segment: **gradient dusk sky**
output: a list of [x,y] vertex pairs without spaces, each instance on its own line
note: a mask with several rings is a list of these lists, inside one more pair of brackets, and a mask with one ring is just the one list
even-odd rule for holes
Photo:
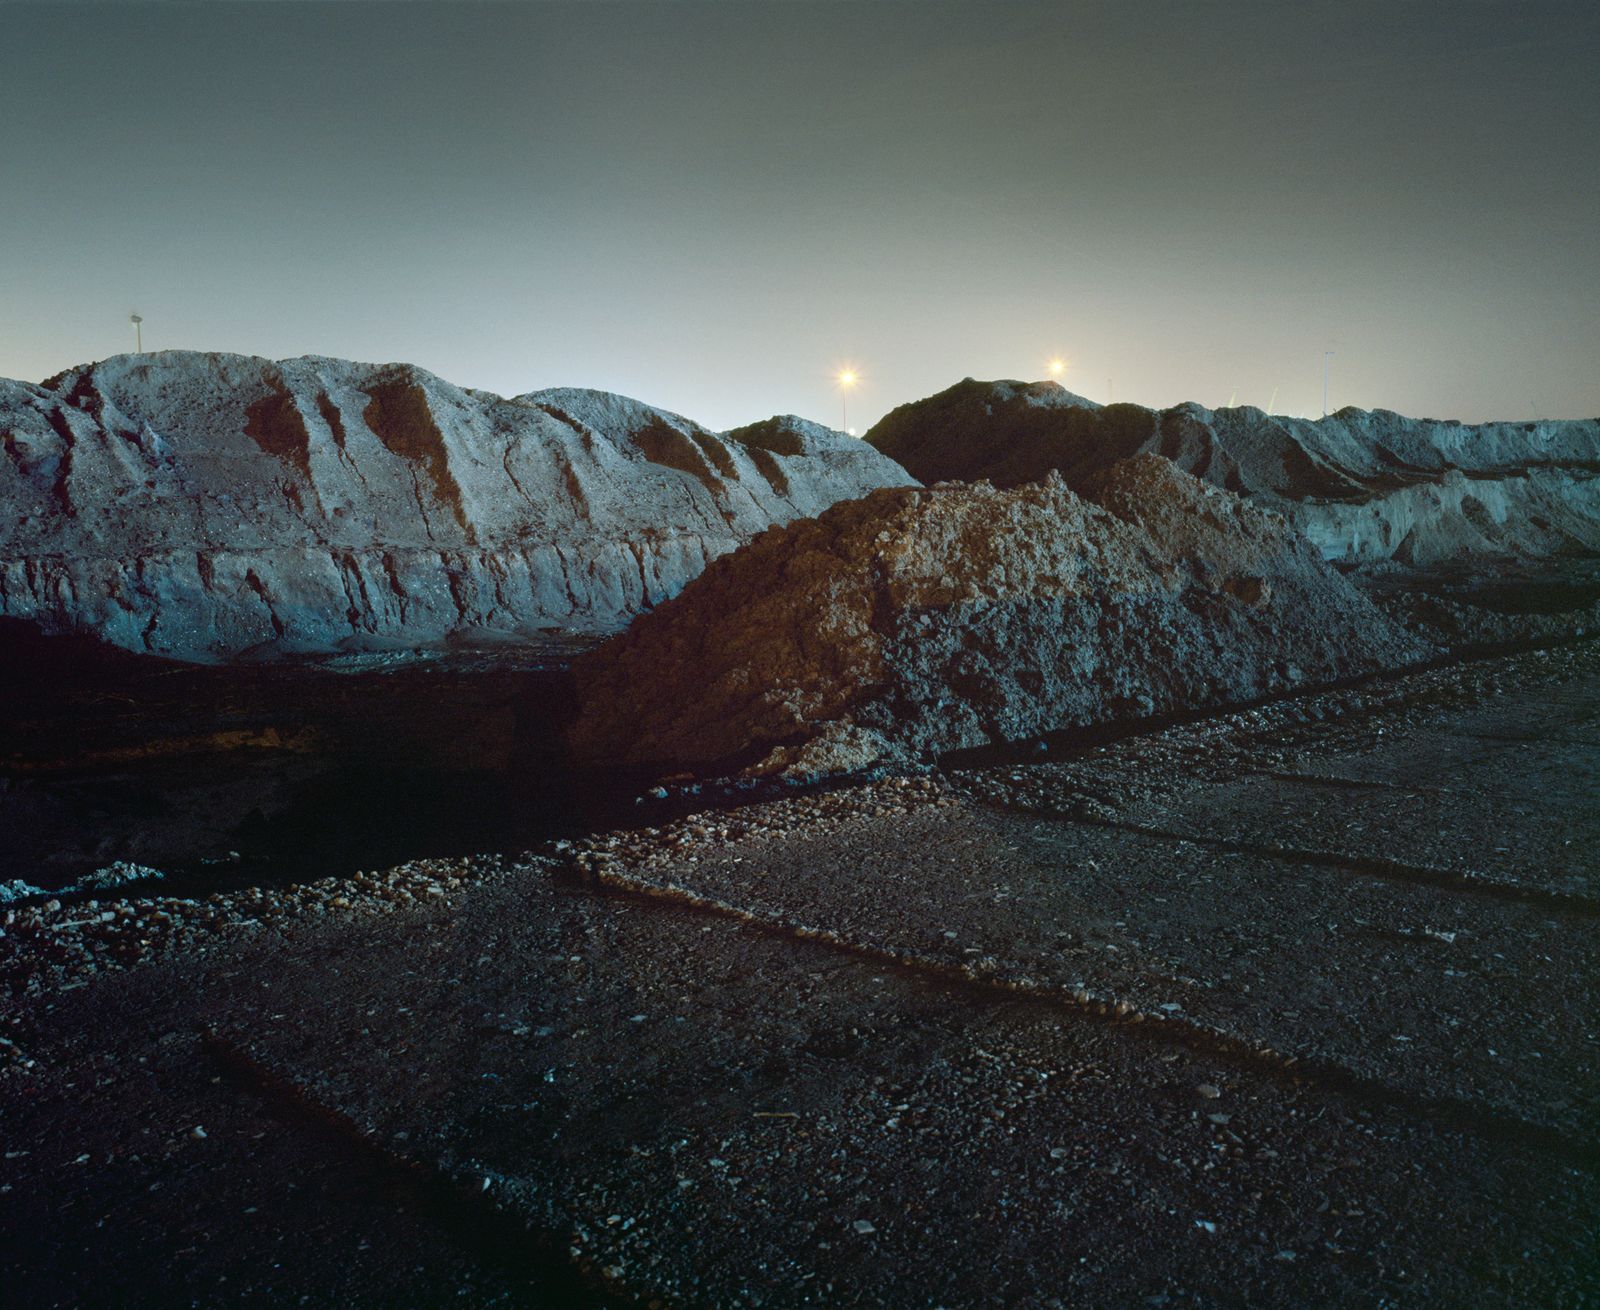
[[1042,377],[1052,354],[1067,359],[1066,386],[1097,400],[1269,404],[1288,414],[1321,412],[1323,351],[1329,350],[1331,402],[1467,419],[1600,415],[1600,6],[1550,3],[926,3],[788,0],[399,4],[337,3],[0,4],[0,375],[32,379],[134,347],[129,311],[144,314],[145,346],[415,362],[457,383],[510,394],[561,384],[618,390],[722,428],[784,411],[839,424],[831,373],[848,361],[862,371],[851,426],[965,377]]

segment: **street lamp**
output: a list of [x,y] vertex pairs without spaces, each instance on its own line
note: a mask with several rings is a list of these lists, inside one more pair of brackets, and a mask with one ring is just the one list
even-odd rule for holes
[[842,429],[848,433],[847,397],[850,390],[856,386],[859,380],[859,375],[854,368],[846,367],[837,374],[836,380],[841,392],[841,405]]
[[136,332],[136,353],[142,353],[142,316],[135,312],[130,314],[130,322],[135,326]]

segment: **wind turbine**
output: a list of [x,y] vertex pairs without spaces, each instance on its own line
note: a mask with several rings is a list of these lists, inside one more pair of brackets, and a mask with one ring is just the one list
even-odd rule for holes
[[136,353],[142,353],[142,327],[143,317],[136,312],[130,313],[130,322],[135,326],[136,332]]

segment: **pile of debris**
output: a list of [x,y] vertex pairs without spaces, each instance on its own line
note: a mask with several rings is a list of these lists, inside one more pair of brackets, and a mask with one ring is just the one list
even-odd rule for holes
[[1168,460],[1145,455],[1096,474],[1080,497],[1057,476],[1006,491],[982,483],[885,490],[759,537],[574,666],[583,705],[569,738],[578,756],[594,762],[709,766],[810,776],[913,761],[953,750],[1028,739],[1067,728],[1237,703],[1426,660],[1437,651],[1387,617],[1278,516],[1182,472]]

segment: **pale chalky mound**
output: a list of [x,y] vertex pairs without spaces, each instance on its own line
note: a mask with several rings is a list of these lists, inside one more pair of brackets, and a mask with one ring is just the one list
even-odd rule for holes
[[722,436],[676,414],[605,392],[560,388],[509,398],[454,386],[419,368],[310,357],[276,362],[245,356],[172,351],[110,359],[36,385],[0,380],[0,615],[31,621],[45,632],[83,631],[129,649],[198,660],[515,641],[553,629],[594,637],[620,630],[634,614],[672,596],[707,563],[761,531],[879,487],[912,483],[897,465],[862,442],[788,416]]

